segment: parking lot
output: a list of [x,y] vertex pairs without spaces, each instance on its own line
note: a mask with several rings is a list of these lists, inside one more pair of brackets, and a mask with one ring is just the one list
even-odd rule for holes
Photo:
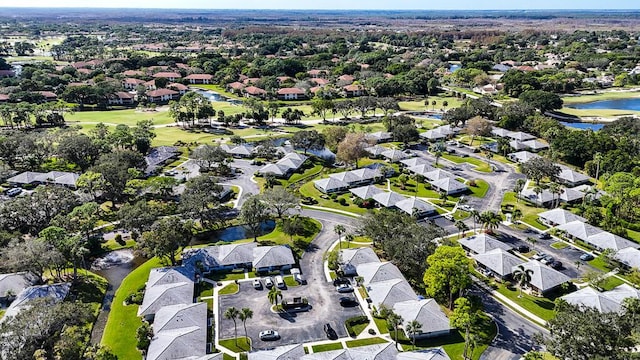
[[[315,281],[310,285],[303,285],[281,290],[283,299],[290,299],[294,297],[307,297],[310,307],[310,311],[293,313],[275,313],[271,311],[272,305],[269,301],[267,296],[269,289],[263,286],[260,290],[254,288],[251,282],[244,281],[239,283],[240,287],[238,294],[219,296],[220,339],[234,338],[234,330],[233,321],[224,318],[223,314],[226,309],[233,306],[239,309],[246,307],[252,309],[254,314],[252,319],[246,322],[247,332],[252,341],[254,349],[270,348],[276,346],[328,339],[322,327],[328,322],[340,338],[348,336],[344,325],[345,319],[364,314],[359,306],[347,308],[340,306],[339,301],[340,297],[348,296],[355,297],[353,293],[341,294],[336,291],[332,284],[322,281]],[[272,329],[278,331],[282,339],[275,341],[263,341],[259,339],[260,331]],[[238,336],[244,336],[244,330],[240,321],[236,320],[238,324]]]

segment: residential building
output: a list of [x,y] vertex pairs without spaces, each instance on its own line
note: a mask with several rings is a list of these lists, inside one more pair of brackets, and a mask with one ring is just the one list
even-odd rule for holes
[[431,186],[437,190],[444,192],[448,195],[453,195],[463,193],[468,191],[468,187],[464,184],[457,180],[453,178],[443,178],[443,179],[432,181],[430,181]]
[[419,199],[415,197],[411,197],[397,202],[394,205],[394,207],[406,213],[419,219],[429,216],[436,215],[438,211],[432,205],[423,200]]
[[536,138],[536,137],[530,134],[522,132],[518,131],[520,132],[507,132],[506,137],[510,138],[510,139],[522,142],[529,140],[537,139]]
[[291,249],[287,246],[261,246],[253,248],[253,266],[256,272],[268,272],[276,270],[286,270],[291,268],[296,263]]
[[122,86],[127,90],[134,90],[138,87],[137,86],[145,83],[145,81],[140,79],[132,78],[126,78],[122,80]]
[[358,97],[366,95],[367,92],[364,86],[357,84],[351,84],[343,87],[345,97],[349,98],[354,97]]
[[342,180],[330,177],[326,178],[314,181],[315,188],[322,192],[327,194],[332,193],[343,192],[349,189],[350,185]]
[[209,74],[191,74],[187,76],[186,75],[185,79],[188,80],[189,84],[211,84],[213,79],[213,76]]
[[177,91],[180,96],[181,96],[187,93],[189,90],[188,86],[178,83],[170,83],[165,86],[169,89],[176,91]]
[[404,279],[403,275],[395,265],[389,262],[369,262],[367,263],[360,264],[356,267],[358,275],[363,278],[362,283],[366,286],[374,283],[397,279]]
[[376,142],[377,143],[382,143],[387,142],[392,140],[392,134],[393,133],[389,132],[378,131],[378,132],[369,133],[365,136],[367,140]]
[[249,86],[245,88],[244,87],[243,92],[245,97],[251,97],[258,98],[262,99],[266,97],[267,93],[268,92],[260,88],[253,86]]
[[404,278],[390,280],[372,283],[366,286],[366,289],[373,306],[379,308],[381,304],[392,308],[396,303],[419,299],[409,284]]
[[207,303],[193,303],[191,304],[181,304],[166,306],[159,309],[156,314],[153,324],[153,330],[154,334],[145,357],[146,360],[169,360],[205,356],[207,352]]
[[495,249],[501,249],[507,251],[511,250],[513,247],[501,241],[500,241],[494,237],[487,234],[479,234],[471,236],[458,240],[459,244],[461,245],[463,249],[471,254],[483,254],[487,252],[491,251]]
[[408,168],[410,168],[421,165],[425,165],[429,164],[429,162],[423,158],[417,157],[412,157],[414,158],[405,159],[400,161],[401,164]]
[[11,304],[6,310],[4,316],[0,319],[0,323],[14,316],[24,309],[29,307],[30,302],[37,299],[41,299],[45,298],[54,303],[62,302],[67,296],[71,287],[71,283],[58,283],[54,284],[38,285],[28,287],[24,289],[18,294]]
[[27,184],[38,185],[45,185],[50,184],[63,186],[75,189],[77,180],[79,178],[79,174],[69,172],[51,171],[46,173],[34,172],[27,171],[14,176],[6,180],[11,186],[22,186]]
[[640,269],[640,250],[634,247],[624,248],[619,250],[614,254],[613,258],[625,268],[630,269],[635,268]]
[[525,262],[518,257],[501,248],[497,248],[483,253],[473,254],[472,257],[480,267],[489,271],[496,277],[501,280],[509,278],[512,273],[512,268]]
[[360,248],[356,248],[344,249],[340,250],[340,254],[339,258],[340,268],[346,276],[353,276],[357,275],[357,267],[362,264],[380,262],[378,257],[373,250],[369,247],[364,247]]
[[268,174],[272,174],[277,177],[286,178],[290,176],[294,172],[300,168],[308,158],[304,155],[293,152],[286,155],[274,164],[269,164],[258,170],[258,173],[264,175]]
[[41,281],[37,276],[30,272],[19,272],[17,273],[0,274],[0,304],[4,303],[6,305],[13,301],[24,289],[35,285]]
[[180,156],[180,153],[177,147],[171,146],[157,146],[159,147],[152,148],[149,152],[145,157],[146,166],[145,173],[147,176],[156,173],[164,165],[174,160]]
[[[411,300],[396,303],[393,307],[394,313],[401,316],[403,320],[402,326],[405,332],[408,337],[414,337],[417,339],[421,339],[440,336],[449,334],[451,330],[450,322],[448,318],[434,299],[423,299],[421,300]],[[416,321],[422,325],[418,333],[412,336],[406,332],[407,325],[413,321]]]
[[528,151],[518,151],[520,152],[511,153],[506,156],[512,161],[519,163],[524,163],[532,159],[539,158],[540,158],[540,156],[536,154],[532,153]]
[[550,227],[567,224],[567,223],[575,221],[586,222],[586,219],[569,211],[559,208],[549,210],[538,214],[538,219],[541,223]]
[[624,311],[624,299],[631,298],[640,299],[640,291],[627,284],[622,284],[609,291],[601,292],[589,286],[561,297],[565,301],[570,304],[593,308],[602,313],[616,312],[621,313]]
[[135,103],[135,97],[134,95],[127,92],[115,92],[110,98],[109,96],[108,103],[111,105],[134,105]]
[[385,191],[373,185],[368,185],[364,186],[350,189],[349,191],[356,196],[362,200],[373,199],[375,195],[376,195],[381,193]]
[[404,196],[392,191],[386,192],[387,191],[376,194],[372,198],[379,204],[384,207],[394,207],[398,202],[408,199]]
[[180,96],[179,92],[169,89],[162,88],[164,89],[151,90],[146,92],[147,100],[151,103],[164,103],[168,102],[172,100],[177,100]]
[[589,183],[591,178],[570,168],[565,166],[560,166],[561,172],[557,176],[558,181],[567,186],[573,187]]
[[402,151],[395,149],[386,149],[388,150],[382,152],[381,155],[388,160],[393,163],[394,163],[412,156],[413,155],[409,155]]
[[175,267],[155,268],[151,270],[146,286],[143,301],[138,310],[138,316],[142,316],[148,320],[152,320],[158,310],[165,306],[183,304],[189,304],[193,303],[194,295],[194,286],[195,272],[192,267],[184,266]]
[[159,72],[152,75],[155,78],[165,78],[169,80],[170,82],[174,82],[182,77],[179,73],[173,72]]
[[385,152],[389,150],[389,149],[382,146],[376,145],[374,146],[368,147],[363,150],[367,151],[370,155],[370,157],[375,158],[379,158]]
[[562,273],[552,268],[537,261],[529,261],[516,266],[511,270],[516,271],[521,266],[526,270],[532,270],[531,277],[529,284],[533,291],[542,294],[555,290],[563,284],[568,282],[572,279]]
[[248,360],[298,360],[302,358],[305,354],[304,346],[301,344],[295,344],[293,345],[289,345],[277,347],[273,349],[269,350],[262,350],[248,353]]
[[232,145],[227,144],[223,144],[219,146],[224,151],[235,158],[250,158],[254,156],[254,152],[255,150],[254,146],[246,144]]
[[295,88],[282,88],[277,91],[277,98],[280,100],[303,100],[307,99],[306,93],[303,89],[297,88],[293,87]]
[[188,249],[184,250],[182,255],[183,261],[183,265],[192,267],[206,273],[214,271],[223,271],[241,268],[249,269],[253,268],[254,254],[254,250],[258,245],[254,242],[248,243],[234,243],[195,249]]

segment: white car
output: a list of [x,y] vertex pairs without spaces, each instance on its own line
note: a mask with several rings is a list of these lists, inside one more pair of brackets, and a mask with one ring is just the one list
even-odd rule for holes
[[280,339],[280,336],[278,332],[274,330],[266,330],[260,332],[259,335],[260,340],[267,341],[271,341]]
[[271,277],[267,277],[266,279],[265,277],[264,283],[265,281],[265,286],[268,288],[272,288],[274,285],[273,281]]
[[459,207],[461,210],[469,212],[474,210],[471,206],[464,204]]
[[256,289],[260,289],[262,288],[262,284],[259,279],[254,279],[253,282],[253,287]]
[[337,286],[336,285],[336,290],[340,293],[344,293],[353,292],[354,290],[352,286],[348,284],[341,284]]
[[282,276],[279,275],[275,277],[275,283],[277,287],[282,289],[286,287],[284,280]]

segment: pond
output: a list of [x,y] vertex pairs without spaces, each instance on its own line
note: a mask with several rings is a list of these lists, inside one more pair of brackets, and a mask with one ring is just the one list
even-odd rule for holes
[[132,271],[146,261],[145,259],[136,257],[131,249],[124,249],[110,252],[99,258],[94,261],[91,266],[91,270],[97,274],[105,278],[109,283],[100,312],[92,330],[91,342],[95,344],[99,343],[101,339],[115,293],[121,284],[124,278]]
[[449,68],[449,71],[452,73],[462,68],[463,67],[459,64],[451,64]]
[[[206,240],[207,243],[212,242],[224,241],[227,242],[233,242],[233,241],[245,239],[253,237],[248,229],[241,225],[233,226],[213,232]],[[261,230],[259,236],[261,236],[270,233],[275,229],[276,225],[274,220],[267,220],[261,224]]]
[[565,126],[571,128],[579,129],[584,130],[590,129],[594,131],[598,131],[604,127],[604,124],[592,123],[582,123],[578,122],[574,123],[566,122],[560,122]]
[[635,111],[640,111],[640,97],[636,97],[637,98],[618,99],[597,101],[585,103],[573,104],[567,105],[567,107],[577,109],[584,109],[588,110],[599,109],[613,109]]
[[224,101],[228,101],[228,98],[225,97],[213,91],[194,88],[190,89],[197,93],[202,95],[211,101],[216,101],[220,102]]

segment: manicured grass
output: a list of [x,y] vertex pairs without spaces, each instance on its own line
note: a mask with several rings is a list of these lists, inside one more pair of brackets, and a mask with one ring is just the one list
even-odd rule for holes
[[342,344],[338,342],[339,343],[332,343],[317,345],[311,347],[313,351],[313,353],[323,352],[343,349],[343,348]]
[[206,279],[207,278],[214,281],[219,281],[238,280],[245,279],[245,274],[243,269],[239,269],[242,271],[228,272],[218,272],[218,271],[210,273],[211,274],[206,275]]
[[124,301],[127,296],[136,291],[145,284],[148,279],[149,273],[152,268],[158,267],[162,266],[160,258],[152,258],[134,270],[125,278],[115,294],[111,309],[105,328],[101,343],[111,349],[116,356],[121,359],[141,359],[142,357],[136,346],[136,331],[142,323],[141,319],[137,315],[138,305],[124,305]]
[[299,286],[299,284],[298,282],[294,280],[293,276],[285,276],[284,279],[284,281],[287,287],[295,287]]
[[387,326],[387,322],[385,319],[376,317],[373,317],[375,324],[378,329],[378,333],[383,334],[389,333],[388,327]]
[[321,164],[316,164],[312,167],[307,169],[302,173],[295,172],[290,178],[281,182],[282,186],[286,186],[285,187],[312,177],[320,173],[324,168]]
[[104,278],[87,270],[82,269],[78,269],[79,280],[71,289],[71,294],[75,297],[77,301],[87,304],[90,304],[96,316],[98,315],[105,294],[108,286],[108,281]]
[[567,243],[558,241],[550,245],[555,249],[556,249],[560,250],[565,248],[569,246]]
[[125,124],[131,126],[135,126],[138,121],[147,120],[152,120],[154,125],[171,124],[176,122],[171,117],[166,107],[155,111],[142,111],[134,109],[102,111],[88,111],[76,112],[73,114],[65,114],[65,119],[68,125],[83,124],[94,124],[102,122],[106,125],[112,124],[116,125],[121,124]]
[[482,198],[484,197],[489,189],[489,184],[485,181],[481,179],[475,179],[474,181],[476,186],[468,186],[472,194],[471,195],[475,197]]
[[135,240],[131,239],[129,239],[125,241],[125,245],[122,245],[116,242],[115,239],[111,239],[106,242],[102,244],[102,248],[106,251],[111,251],[129,248],[131,248],[136,244]]
[[501,209],[507,205],[512,205],[514,210],[519,208],[523,215],[522,221],[540,230],[544,230],[547,228],[537,221],[539,213],[545,211],[545,209],[528,205],[524,200],[520,199],[518,203],[516,200],[516,194],[511,191],[505,193],[503,200],[501,204]]
[[225,295],[234,294],[238,292],[239,290],[239,285],[235,283],[230,283],[219,290],[218,294],[221,295]]
[[338,247],[340,249],[346,249],[350,248],[353,249],[353,248],[370,247],[371,245],[371,243],[367,244],[357,243],[352,242],[348,242],[344,240],[342,240]]
[[0,318],[1,320],[3,316],[6,311],[7,310],[0,310]]
[[365,322],[367,323],[357,324],[356,324],[351,327],[354,332],[356,336],[360,335],[369,324],[369,321]]
[[497,291],[510,299],[523,308],[543,319],[549,321],[554,315],[554,310],[555,305],[553,301],[547,298],[532,296],[524,292],[523,293],[521,298],[519,298],[520,291],[518,288],[510,289],[500,284]]
[[604,260],[599,257],[595,257],[592,261],[588,261],[589,265],[598,269],[606,273],[612,270],[607,266],[607,265]]
[[[427,339],[416,342],[416,349],[423,349],[437,347],[442,347],[452,360],[462,360],[464,349],[464,333],[453,329],[450,334],[445,336],[441,336],[431,339]],[[478,360],[495,336],[497,332],[497,328],[494,322],[488,316],[483,315],[481,319],[481,327],[479,333],[479,340],[476,347],[470,355],[470,359]],[[405,351],[411,351],[414,347],[408,340],[400,340],[402,346]]]
[[[418,183],[418,188],[416,193],[416,180],[409,180],[405,185],[404,189],[397,183],[398,176],[390,178],[391,186],[391,190],[407,196],[415,196],[423,198],[440,199],[440,193],[430,188],[430,185],[423,183]],[[386,189],[386,183],[379,186]]]
[[465,162],[471,164],[475,166],[475,170],[488,173],[493,171],[489,163],[473,157],[462,157],[454,155],[448,154],[443,154],[441,157],[457,164],[463,163]]
[[264,245],[290,245],[293,249],[304,250],[320,231],[323,225],[318,221],[312,218],[306,217],[299,217],[298,220],[302,225],[302,229],[298,234],[292,237],[283,232],[281,222],[278,222],[275,229],[271,233],[258,237],[258,242]]
[[307,197],[311,197],[318,201],[317,206],[325,207],[333,209],[341,210],[351,212],[357,214],[365,214],[368,210],[364,208],[361,208],[353,203],[350,199],[350,193],[339,195],[337,199],[344,198],[347,205],[344,206],[337,202],[327,198],[327,199],[322,198],[323,195],[327,197],[315,188],[313,182],[308,182],[300,187],[299,191],[301,195]]
[[629,229],[626,229],[627,234],[626,238],[627,236],[629,239],[634,241],[640,243],[640,232]]
[[371,345],[378,344],[387,343],[388,341],[382,338],[376,337],[372,338],[370,338],[355,340],[347,341],[345,342],[347,347],[348,348],[352,348]]
[[616,287],[625,283],[624,281],[614,276],[610,276],[606,278],[605,279],[600,286],[600,287],[606,291],[611,290]]
[[232,351],[237,353],[249,351],[251,349],[250,344],[250,339],[246,337],[238,337],[236,345],[236,339],[233,338],[229,339],[220,339],[220,345]]
[[198,298],[203,297],[208,297],[213,296],[213,285],[208,282],[202,281],[204,282],[199,282],[196,286],[196,290],[198,293]]

